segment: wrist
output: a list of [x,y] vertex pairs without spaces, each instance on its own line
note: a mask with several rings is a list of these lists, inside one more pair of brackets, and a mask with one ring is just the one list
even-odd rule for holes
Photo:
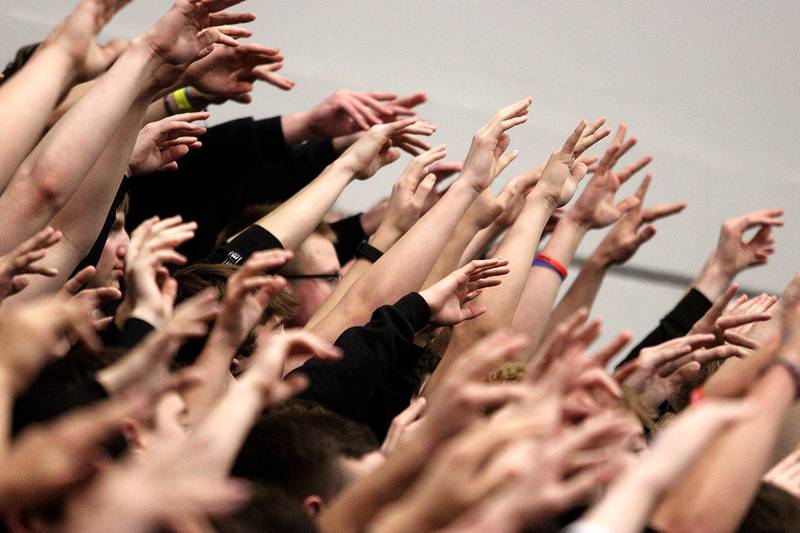
[[157,329],[163,326],[166,316],[163,310],[158,310],[155,306],[147,305],[136,305],[131,311],[128,316],[128,318],[135,318],[146,322]]
[[558,208],[560,207],[558,200],[546,192],[542,190],[542,187],[536,186],[525,198],[526,204],[539,204],[546,208],[551,214]]
[[403,235],[402,231],[394,225],[389,220],[384,220],[373,235],[368,239],[368,243],[372,246],[384,252],[384,253],[400,239]]
[[310,112],[298,112],[281,116],[281,124],[285,141],[288,145],[304,141],[314,137],[314,135],[311,127]]
[[582,268],[594,271],[607,271],[614,263],[612,255],[607,253],[600,247],[593,252],[586,260]]
[[573,208],[566,211],[560,222],[565,222],[581,229],[585,232],[592,228],[591,218],[578,212],[576,208]]
[[129,62],[133,64],[131,68],[137,68],[142,71],[142,76],[138,77],[144,82],[144,90],[145,94],[157,95],[162,91],[168,88],[170,84],[166,84],[156,75],[156,71],[159,67],[164,65],[164,60],[146,40],[142,37],[138,37],[133,39],[128,47],[119,58],[115,64],[119,63],[123,64]]
[[698,277],[693,285],[693,287],[705,295],[709,300],[713,301],[723,294],[735,277],[736,271],[726,267],[723,262],[718,259],[716,253],[711,254]]

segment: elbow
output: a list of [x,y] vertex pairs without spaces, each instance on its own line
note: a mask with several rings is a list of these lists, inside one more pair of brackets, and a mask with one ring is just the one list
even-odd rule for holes
[[35,164],[21,168],[16,178],[20,186],[25,189],[26,196],[33,199],[37,210],[45,210],[54,213],[61,209],[66,204],[66,198],[58,170],[56,165],[45,163],[35,163]]

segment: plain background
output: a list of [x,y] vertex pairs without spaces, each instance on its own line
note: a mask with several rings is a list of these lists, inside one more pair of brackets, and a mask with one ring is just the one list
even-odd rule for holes
[[[338,88],[391,91],[403,94],[424,90],[430,98],[419,114],[440,126],[434,142],[447,144],[451,160],[463,158],[473,133],[498,108],[527,95],[535,100],[528,125],[512,130],[513,146],[522,152],[504,178],[540,162],[557,146],[580,119],[606,115],[612,127],[624,120],[641,142],[627,160],[652,153],[654,180],[647,203],[687,200],[689,207],[681,216],[658,223],[658,235],[640,250],[630,264],[655,271],[695,276],[715,244],[722,219],[758,208],[779,207],[787,208],[785,228],[777,232],[777,253],[768,265],[746,273],[739,279],[744,285],[778,292],[800,265],[793,238],[799,226],[797,180],[800,77],[797,66],[800,3],[793,1],[671,1],[480,2],[476,0],[322,1],[282,2],[251,0],[239,8],[257,13],[253,41],[282,48],[287,58],[283,74],[298,83],[290,94],[263,85],[256,90],[251,107],[234,104],[213,108],[212,124],[247,115],[262,117],[307,109]],[[647,282],[611,273],[603,286],[594,312],[605,320],[605,337],[625,327],[640,336],[648,332],[685,290],[665,283]],[[10,60],[18,47],[40,40],[72,7],[77,0],[0,0],[3,16],[0,20],[0,61]],[[134,0],[109,26],[103,36],[129,38],[145,30],[171,4],[164,0]],[[345,193],[338,207],[355,213],[387,195],[406,158],[366,183],[355,184]],[[600,234],[589,235],[578,254],[588,255]],[[622,192],[630,194],[638,184],[630,182]]]

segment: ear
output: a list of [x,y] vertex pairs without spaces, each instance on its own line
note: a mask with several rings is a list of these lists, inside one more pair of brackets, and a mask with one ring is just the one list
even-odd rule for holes
[[317,517],[322,510],[324,504],[322,498],[316,495],[309,495],[304,499],[302,504],[305,513],[313,519]]
[[139,422],[132,418],[125,420],[121,426],[121,430],[126,440],[134,452],[142,452],[146,448],[146,444],[141,426]]

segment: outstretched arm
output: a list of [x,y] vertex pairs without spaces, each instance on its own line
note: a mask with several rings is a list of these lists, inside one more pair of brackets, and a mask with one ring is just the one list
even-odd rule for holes
[[656,233],[656,229],[652,222],[680,212],[686,207],[686,203],[675,203],[643,208],[644,199],[652,177],[649,173],[644,179],[636,193],[640,203],[623,216],[614,226],[583,265],[570,288],[555,308],[545,331],[545,336],[569,316],[582,307],[591,308],[607,273],[615,265],[624,264],[638,251],[639,247],[650,240]]
[[102,28],[129,0],[82,0],[73,13],[55,28],[24,67],[0,87],[0,135],[4,140],[0,146],[0,192],[5,189],[18,167],[40,139],[52,111],[74,83],[90,79],[106,70],[120,52],[118,43],[103,47],[99,46],[95,40]]
[[23,163],[0,198],[0,221],[14,231],[5,232],[0,241],[0,250],[8,250],[43,227],[70,199],[104,152],[108,152],[110,161],[102,162],[106,170],[114,170],[118,162],[123,169],[130,155],[118,145],[108,148],[109,139],[131,139],[129,144],[135,141],[144,111],[159,91],[173,83],[191,62],[207,53],[212,43],[221,42],[235,46],[236,41],[209,26],[212,22],[212,12],[239,2],[235,0],[224,2],[179,0],[171,10],[144,35],[134,40],[107,73],[97,80],[92,88],[50,131]]
[[503,148],[500,143],[507,130],[526,121],[530,99],[525,99],[499,111],[475,136],[461,175],[437,204],[414,225],[403,237],[363,274],[333,310],[314,327],[313,331],[327,340],[333,340],[349,326],[365,323],[373,310],[383,305],[397,300],[405,294],[419,290],[462,216],[474,201],[490,184],[496,173],[495,168]]
[[540,180],[526,198],[522,211],[496,252],[497,257],[508,259],[511,272],[498,289],[481,295],[477,301],[487,307],[487,312],[475,320],[467,327],[455,327],[446,353],[433,375],[426,389],[435,387],[444,371],[459,355],[485,335],[503,327],[510,325],[526,281],[528,271],[535,252],[535,248],[547,221],[556,208],[567,203],[573,196],[580,181],[586,173],[588,167],[577,159],[581,153],[608,133],[604,130],[597,131],[603,122],[596,123],[586,135],[587,125],[582,120],[558,151],[553,152]]

